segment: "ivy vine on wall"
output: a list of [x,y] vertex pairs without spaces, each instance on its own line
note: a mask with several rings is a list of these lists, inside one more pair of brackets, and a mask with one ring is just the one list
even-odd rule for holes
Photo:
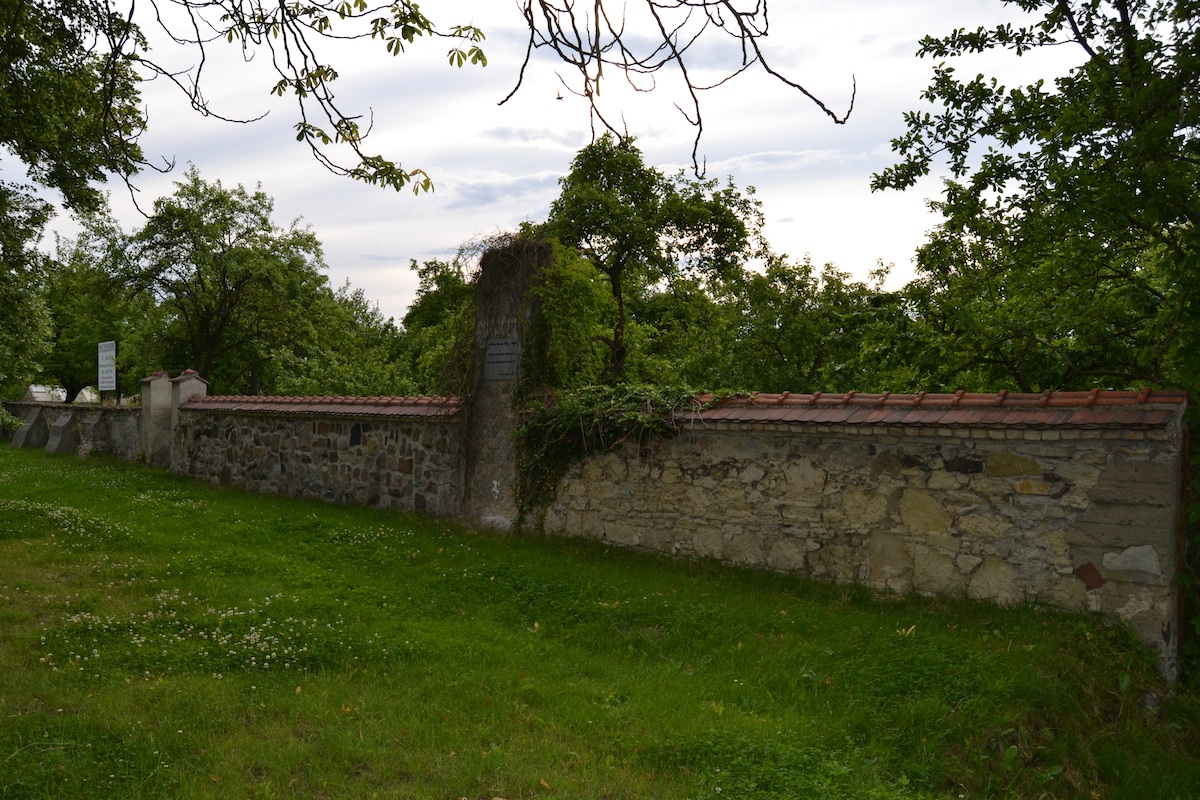
[[711,407],[725,396],[701,395],[692,388],[625,384],[589,386],[559,393],[524,405],[522,422],[516,430],[518,482],[518,507],[522,518],[545,509],[554,499],[557,488],[572,466],[590,456],[615,450],[630,442],[646,448],[655,438],[673,438],[693,413]]

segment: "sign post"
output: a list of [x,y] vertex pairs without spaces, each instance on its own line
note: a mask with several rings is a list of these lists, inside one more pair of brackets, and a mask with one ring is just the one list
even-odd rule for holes
[[116,341],[100,342],[98,348],[98,378],[97,387],[100,392],[107,391],[113,391],[117,390],[116,369]]

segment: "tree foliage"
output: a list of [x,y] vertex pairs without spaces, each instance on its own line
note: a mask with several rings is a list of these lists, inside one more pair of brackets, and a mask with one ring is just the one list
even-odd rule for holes
[[[1194,188],[1200,183],[1200,5],[1190,0],[1005,0],[1028,14],[1028,24],[964,30],[922,40],[919,55],[939,60],[924,98],[938,109],[906,114],[907,132],[892,143],[901,161],[874,177],[874,188],[907,188],[943,159],[951,174],[937,207],[945,221],[920,254],[926,318],[965,343],[962,362],[1023,389],[1158,384],[1198,386],[1200,251],[1200,200]],[[1002,49],[1016,55],[1065,45],[1079,53],[1079,64],[1053,80],[1010,89],[993,77],[960,78],[951,61],[962,56]]]
[[[296,139],[308,146],[314,158],[333,172],[382,187],[428,189],[433,185],[428,174],[365,146],[374,124],[369,111],[343,107],[334,90],[342,72],[330,55],[338,42],[364,40],[377,44],[381,51],[398,57],[422,38],[448,42],[447,61],[451,66],[486,66],[485,32],[470,22],[434,21],[412,0],[302,0],[274,3],[263,0],[154,0],[144,5],[116,0],[93,3],[74,0],[0,0],[0,17],[7,23],[0,33],[0,142],[10,149],[38,183],[61,190],[72,209],[96,204],[95,184],[103,181],[106,172],[127,178],[147,164],[137,142],[146,120],[138,98],[139,81],[155,77],[175,83],[200,114],[230,120],[206,98],[207,68],[214,47],[237,46],[248,62],[261,52],[271,63],[277,78],[262,90],[296,100]],[[699,95],[706,88],[693,79],[690,50],[698,43],[731,36],[741,49],[741,58],[718,84],[756,66],[812,101],[837,122],[845,121],[799,84],[774,70],[759,47],[769,28],[766,1],[742,10],[726,0],[683,3],[646,0],[642,3],[528,0],[518,7],[529,30],[529,48],[512,93],[520,89],[534,49],[547,48],[582,76],[579,92],[599,119],[607,123],[599,101],[601,84],[606,74],[623,74],[640,90],[649,91],[657,73],[675,70],[692,101],[687,121],[702,131]],[[183,49],[191,67],[172,68],[174,48]],[[641,9],[637,33],[626,28],[627,13]],[[165,43],[165,54],[150,52],[150,40]]]
[[307,311],[312,323],[313,337],[311,342],[300,346],[288,343],[273,352],[275,378],[269,389],[274,394],[301,396],[365,396],[414,394],[414,382],[406,367],[402,332],[392,319],[384,316],[377,305],[369,301],[362,291],[345,283],[334,292],[319,291]]
[[628,303],[642,300],[647,293],[682,280],[696,280],[711,288],[732,275],[746,260],[758,254],[762,217],[759,202],[730,183],[722,187],[716,180],[690,180],[681,174],[671,179],[646,164],[632,140],[607,134],[578,152],[567,176],[561,180],[562,193],[553,203],[542,233],[576,250],[607,278],[613,301],[612,333],[602,339],[609,349],[608,380],[615,382],[623,376],[629,351],[627,339]]
[[156,342],[162,365],[174,373],[188,367],[200,373],[221,393],[259,393],[271,385],[279,370],[274,355],[281,348],[300,349],[314,341],[314,318],[309,312],[327,284],[320,245],[312,231],[293,224],[286,229],[276,226],[271,217],[273,202],[261,189],[251,192],[240,185],[232,189],[204,181],[193,167],[177,185],[175,195],[156,201],[154,213],[132,241],[135,253],[131,284],[154,294],[159,316]]
[[139,101],[138,80],[130,55],[145,48],[137,27],[106,2],[94,3],[71,0],[0,0],[0,121],[0,144],[21,162],[33,182],[60,191],[68,208],[84,211],[98,207],[101,197],[94,184],[104,181],[107,173],[128,177],[145,163],[137,139],[145,124]]
[[18,187],[0,182],[0,299],[0,375],[0,392],[8,394],[27,383],[37,370],[40,358],[46,352],[49,321],[42,292],[44,277],[44,258],[35,247],[50,216],[50,207]]
[[137,391],[139,380],[150,372],[139,363],[136,342],[144,320],[153,317],[153,307],[148,297],[130,291],[124,282],[126,237],[116,224],[101,209],[82,218],[83,230],[73,239],[58,239],[55,257],[47,260],[44,298],[51,317],[50,349],[42,363],[41,380],[64,387],[67,402],[72,402],[83,388],[97,384],[97,344],[106,341],[118,341],[118,383],[122,391],[130,395]]

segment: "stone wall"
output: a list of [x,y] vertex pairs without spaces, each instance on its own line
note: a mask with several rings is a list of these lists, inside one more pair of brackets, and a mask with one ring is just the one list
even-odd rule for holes
[[[956,594],[1008,604],[1033,600],[1074,611],[1102,612],[1124,620],[1159,655],[1162,672],[1175,677],[1181,613],[1175,579],[1185,553],[1182,486],[1187,460],[1183,394],[1177,392],[1094,392],[1032,395],[754,395],[684,416],[681,436],[598,455],[576,466],[563,481],[542,522],[547,531],[684,557],[703,557],[830,581],[857,582],[889,591]],[[169,452],[170,469],[208,482],[274,494],[413,511],[495,526],[500,512],[511,513],[512,472],[510,407],[488,414],[478,404],[469,418],[459,398],[315,398],[205,397],[203,381],[187,373],[173,380],[160,373],[143,382],[143,409],[39,403],[6,403],[26,423],[13,434],[14,445],[43,447],[53,452],[112,452],[133,461]],[[155,440],[146,411],[170,391],[167,442]],[[471,429],[479,439],[473,451],[466,440]],[[487,443],[506,459],[487,455]]]
[[543,521],[546,531],[679,556],[706,557],[823,580],[861,583],[889,591],[957,594],[1009,604],[1030,600],[1076,611],[1104,611],[1125,620],[1138,635],[1160,653],[1163,672],[1175,676],[1180,597],[1172,582],[1180,565],[1182,471],[1184,467],[1182,405],[1176,405],[1160,425],[1098,428],[836,425],[694,420],[678,438],[599,455],[577,465],[563,482]]
[[53,453],[87,455],[91,453],[111,453],[132,462],[140,458],[139,432],[140,412],[139,407],[16,401],[4,403],[5,409],[25,423],[15,431],[5,432],[5,438],[12,439],[14,446],[44,448]]
[[213,483],[286,496],[421,512],[444,518],[461,513],[463,489],[462,429],[457,399],[433,406],[428,398],[214,398],[197,399],[180,407],[172,445],[171,470]]

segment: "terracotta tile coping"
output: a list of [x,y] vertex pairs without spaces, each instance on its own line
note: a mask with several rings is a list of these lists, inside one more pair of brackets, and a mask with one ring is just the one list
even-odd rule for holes
[[[686,412],[683,417],[700,423],[714,421],[763,423],[1016,428],[1082,427],[1087,428],[1147,428],[1164,426],[1179,415],[1189,399],[1186,392],[1143,389],[1139,392],[1096,390],[1080,392],[1007,393],[968,393],[866,394],[860,393],[760,394],[732,397],[709,409]],[[710,402],[712,395],[701,395],[698,402]]]
[[383,396],[369,397],[340,396],[324,397],[214,396],[194,399],[183,406],[188,409],[230,412],[342,416],[429,417],[455,416],[462,409],[462,399],[455,397],[387,397]]
[[[758,393],[734,397],[722,403],[722,407],[741,406],[819,406],[938,407],[1070,407],[1119,406],[1153,404],[1183,404],[1187,402],[1187,392],[1144,389],[1137,391],[1106,391],[1094,389],[1089,391],[1047,391],[1040,393],[1011,393],[1004,390],[994,393],[970,393],[962,391],[944,394],[931,393],[903,394],[828,393],[798,394],[789,393],[775,394]],[[699,399],[706,402],[712,395],[702,395]]]
[[[1139,391],[1102,391],[1023,393],[967,393],[867,394],[863,393],[755,394],[732,397],[709,409],[684,412],[679,417],[697,422],[741,422],[756,423],[1019,428],[1081,427],[1088,428],[1145,428],[1166,426],[1181,413],[1188,400],[1186,392],[1143,389]],[[302,397],[214,396],[194,399],[186,404],[187,409],[232,412],[344,416],[445,417],[457,415],[464,405],[460,397]],[[697,403],[710,402],[712,395],[700,395]]]

